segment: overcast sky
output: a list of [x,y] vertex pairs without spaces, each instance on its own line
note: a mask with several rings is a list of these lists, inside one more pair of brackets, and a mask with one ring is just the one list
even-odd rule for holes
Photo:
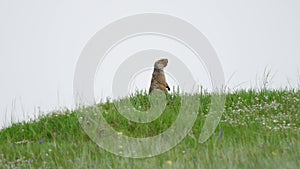
[[[237,0],[217,1],[202,1],[196,0],[190,1],[170,0],[160,1],[156,0],[148,1],[133,0],[121,1],[112,0],[108,1],[58,0],[45,1],[35,0],[20,1],[14,0],[0,0],[0,88],[0,127],[10,124],[10,121],[24,120],[37,115],[39,111],[47,112],[55,109],[68,108],[74,106],[73,93],[73,77],[76,64],[81,52],[88,41],[95,33],[105,26],[126,16],[145,13],[159,13],[171,15],[182,19],[190,23],[204,34],[216,51],[224,71],[227,86],[232,89],[241,88],[259,87],[265,68],[268,68],[274,76],[270,88],[291,87],[299,87],[300,81],[300,0],[255,0],[241,1]],[[137,86],[147,88],[149,81],[141,80],[151,75],[151,70],[137,78]],[[97,98],[109,95],[109,92],[105,94],[106,89],[102,87],[95,90]],[[209,84],[209,79],[205,77],[201,80],[205,85]],[[172,84],[176,84],[176,80],[167,75]],[[134,41],[127,44],[134,44]]]

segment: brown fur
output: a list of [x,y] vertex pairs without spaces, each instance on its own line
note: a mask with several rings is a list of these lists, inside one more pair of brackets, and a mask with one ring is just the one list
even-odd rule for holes
[[157,60],[154,65],[154,70],[152,76],[151,83],[150,87],[149,92],[150,93],[155,89],[161,90],[167,94],[167,89],[170,90],[170,89],[166,81],[164,71],[163,69],[167,66],[168,62],[168,59],[159,59],[161,60]]

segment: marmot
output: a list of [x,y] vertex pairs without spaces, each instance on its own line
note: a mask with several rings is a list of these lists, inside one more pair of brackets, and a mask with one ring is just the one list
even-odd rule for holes
[[164,71],[163,69],[167,66],[168,60],[169,59],[159,59],[161,60],[157,60],[154,65],[154,70],[152,76],[151,83],[149,91],[150,94],[154,89],[158,89],[162,91],[166,94],[167,94],[167,90],[166,90],[167,88],[169,92],[170,90],[170,89],[167,82],[166,81]]

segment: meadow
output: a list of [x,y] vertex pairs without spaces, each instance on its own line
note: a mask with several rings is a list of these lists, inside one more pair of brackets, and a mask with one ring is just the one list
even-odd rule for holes
[[[80,124],[80,110],[66,110],[54,112],[29,123],[17,123],[0,131],[0,168],[125,168],[150,168],[154,169],[159,168],[201,168],[206,169],[233,168],[262,168],[267,169],[299,168],[300,164],[300,91],[295,89],[270,90],[263,89],[259,90],[240,90],[227,93],[224,112],[214,134],[205,143],[199,143],[198,139],[209,110],[211,94],[203,91],[198,94],[200,105],[196,121],[186,137],[173,149],[157,156],[145,158],[125,158],[106,151],[98,147],[83,130]],[[180,106],[181,94],[175,93],[168,96],[167,107],[159,118],[149,123],[136,123],[128,120],[118,113],[113,103],[108,101],[101,104],[95,105],[92,113],[96,116],[101,114],[111,126],[121,134],[133,137],[147,137],[156,135],[165,131],[176,120]],[[150,105],[148,95],[144,92],[139,92],[129,98],[131,102],[138,110],[147,110]]]

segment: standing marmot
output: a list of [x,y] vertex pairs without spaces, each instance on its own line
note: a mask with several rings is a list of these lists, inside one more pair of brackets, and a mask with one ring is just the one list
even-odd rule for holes
[[151,83],[149,91],[150,94],[154,89],[158,89],[166,93],[167,93],[167,91],[166,89],[170,90],[170,89],[166,81],[164,72],[163,68],[167,67],[168,59],[161,59],[157,61],[156,61],[154,65],[154,70],[152,76]]

